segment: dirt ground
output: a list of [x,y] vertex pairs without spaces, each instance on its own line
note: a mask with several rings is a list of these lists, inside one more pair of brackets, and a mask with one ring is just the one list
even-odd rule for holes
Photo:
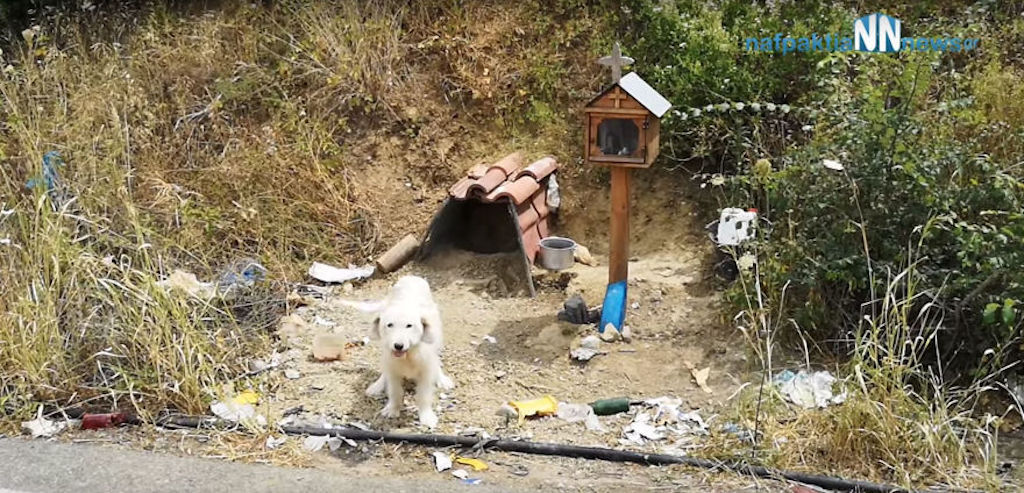
[[[444,322],[444,367],[456,384],[455,390],[440,393],[438,434],[486,433],[492,436],[519,437],[536,441],[637,449],[635,444],[622,444],[623,428],[631,422],[634,412],[600,418],[605,432],[589,431],[582,422],[569,423],[556,417],[529,419],[521,426],[495,413],[507,401],[553,396],[560,402],[581,403],[617,396],[645,399],[667,396],[682,398],[684,408],[697,411],[711,426],[716,425],[716,413],[745,381],[746,353],[736,334],[720,321],[719,298],[711,274],[712,245],[688,226],[659,235],[669,240],[643,246],[644,255],[631,258],[627,324],[633,331],[632,342],[602,343],[602,354],[584,364],[570,360],[569,352],[585,335],[596,334],[596,327],[557,321],[556,314],[568,297],[579,292],[590,307],[601,303],[608,277],[601,244],[595,247],[600,266],[578,264],[566,271],[551,273],[535,267],[532,273],[537,290],[536,298],[512,294],[515,262],[507,263],[507,257],[459,252],[407,266],[399,272],[354,286],[331,286],[327,295],[293,311],[306,323],[286,328],[281,338],[282,365],[276,369],[278,386],[259,407],[271,423],[301,406],[302,412],[291,419],[309,423],[325,418],[336,423],[358,422],[380,430],[406,431],[417,430],[411,392],[406,393],[406,410],[399,419],[387,420],[377,416],[384,402],[366,396],[363,391],[378,375],[379,347],[364,343],[372,318],[341,301],[381,299],[398,276],[416,273],[430,282]],[[565,488],[585,479],[586,489],[612,489],[627,485],[638,487],[694,487],[709,477],[706,473],[663,468],[487,452],[480,457],[492,465],[490,470],[472,474],[487,482]],[[413,448],[402,454],[394,446],[380,446],[315,454],[318,467],[355,467],[363,473],[435,474],[429,452]],[[317,362],[310,357],[312,340],[317,333],[337,333],[352,343],[341,361]],[[716,487],[728,491],[754,486],[753,480],[716,476]],[[696,385],[689,367],[710,368],[710,395]],[[647,443],[638,451],[677,451],[669,440]],[[683,213],[673,226],[692,222],[692,214]],[[284,378],[284,370],[298,370],[299,378]]]

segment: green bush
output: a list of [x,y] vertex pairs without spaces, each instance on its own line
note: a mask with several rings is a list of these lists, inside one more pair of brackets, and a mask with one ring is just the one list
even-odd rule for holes
[[[724,2],[714,8],[703,2],[626,2],[624,18],[630,20],[628,55],[636,57],[641,74],[676,106],[663,128],[666,163],[683,164],[707,178],[719,206],[757,207],[773,225],[758,246],[759,275],[770,304],[819,341],[847,340],[871,309],[888,273],[902,271],[913,259],[926,291],[937,296],[942,308],[940,346],[978,368],[978,358],[990,348],[1003,360],[1010,355],[1020,327],[1016,300],[1024,299],[1024,171],[1020,168],[1024,114],[1020,103],[1021,71],[1010,63],[1012,53],[999,53],[1000,41],[1017,39],[1022,24],[1009,13],[978,4],[951,12],[898,5],[893,12],[915,36],[948,35],[979,37],[985,49],[969,53],[902,53],[893,55],[813,52],[784,55],[744,51],[743,38],[781,33],[799,37],[813,32],[851,35],[853,19],[869,12],[834,4]],[[739,310],[748,307],[738,287],[731,295]],[[821,165],[826,158],[844,164],[840,172]]]

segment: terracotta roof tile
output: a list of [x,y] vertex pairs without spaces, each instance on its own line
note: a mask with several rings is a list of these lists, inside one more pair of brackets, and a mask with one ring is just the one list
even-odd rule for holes
[[516,175],[517,179],[525,175],[529,175],[533,177],[534,180],[538,181],[542,180],[556,170],[558,166],[557,163],[553,157],[547,156],[530,164],[529,166],[520,170]]
[[512,175],[523,165],[524,161],[523,155],[519,152],[515,152],[504,157],[489,167],[491,169],[496,168],[500,168],[505,171],[506,176]]
[[507,180],[507,175],[502,168],[492,166],[482,177],[474,181],[469,187],[467,192],[467,196],[477,195],[484,196],[488,194]]
[[475,179],[482,177],[491,166],[487,163],[479,163],[471,168],[467,173],[468,177]]
[[557,171],[558,162],[551,156],[544,157],[524,167],[524,159],[521,153],[517,152],[508,155],[492,164],[478,164],[469,169],[466,175],[453,185],[449,190],[450,196],[457,200],[474,200],[484,203],[493,203],[507,200],[514,205],[524,253],[532,264],[539,250],[539,241],[549,234],[548,220],[549,210],[546,204],[548,176]]
[[503,198],[510,198],[515,204],[519,204],[529,202],[535,192],[539,190],[541,186],[532,176],[524,176],[514,181],[507,181],[503,183],[486,196],[483,200],[489,202],[493,202]]
[[475,180],[469,177],[464,177],[449,189],[449,194],[453,197],[460,199],[465,199],[471,185],[475,183]]

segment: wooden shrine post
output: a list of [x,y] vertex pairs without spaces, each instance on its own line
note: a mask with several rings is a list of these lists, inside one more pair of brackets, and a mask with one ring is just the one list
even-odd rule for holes
[[634,72],[621,77],[621,67],[634,63],[633,59],[623,56],[617,42],[611,55],[600,58],[597,62],[612,69],[612,83],[588,103],[584,109],[586,138],[584,156],[586,164],[611,166],[611,204],[609,258],[609,289],[605,296],[604,312],[602,316],[601,331],[608,323],[620,330],[624,319],[629,253],[629,224],[631,189],[631,168],[647,168],[652,164],[658,153],[660,134],[660,119],[672,105]]

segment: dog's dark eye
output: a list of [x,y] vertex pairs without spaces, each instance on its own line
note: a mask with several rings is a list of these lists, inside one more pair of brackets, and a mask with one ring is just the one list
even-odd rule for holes
[[387,326],[389,328],[393,328],[394,324],[392,323],[388,323]]
[[412,328],[412,324],[410,324],[412,323],[408,324],[407,323],[406,328]]

